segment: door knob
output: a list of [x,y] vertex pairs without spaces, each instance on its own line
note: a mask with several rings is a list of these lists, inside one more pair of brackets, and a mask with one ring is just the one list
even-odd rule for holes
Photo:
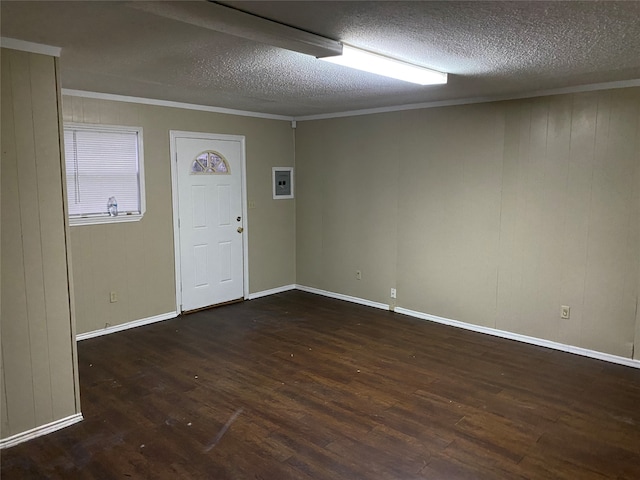
[[237,230],[238,233],[242,233],[244,229],[242,228],[244,227],[238,227]]

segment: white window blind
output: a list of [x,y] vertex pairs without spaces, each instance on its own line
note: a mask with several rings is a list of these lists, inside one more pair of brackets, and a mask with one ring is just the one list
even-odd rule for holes
[[[128,127],[112,127],[92,125],[65,124],[65,140],[66,174],[70,223],[101,223],[111,221],[125,221],[138,220],[144,212],[144,191],[141,129]],[[118,208],[118,217],[109,216],[107,205],[110,197],[116,197]]]

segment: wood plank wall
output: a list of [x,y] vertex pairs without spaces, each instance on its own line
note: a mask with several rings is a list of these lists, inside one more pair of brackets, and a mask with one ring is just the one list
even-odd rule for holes
[[[640,290],[640,88],[636,87],[515,100],[300,122],[296,131],[296,192],[297,284],[308,286],[383,303],[396,302],[396,307],[628,358],[639,358],[640,318],[636,311]],[[560,305],[571,306],[570,319],[560,319]],[[390,288],[397,288],[397,299],[390,299]],[[362,271],[362,280],[356,279],[355,270]]]
[[2,90],[1,231],[1,336],[2,362],[1,435],[2,439],[69,416],[79,412],[79,401],[76,393],[77,367],[75,358],[67,263],[67,247],[61,161],[59,118],[59,91],[56,57],[2,49]]

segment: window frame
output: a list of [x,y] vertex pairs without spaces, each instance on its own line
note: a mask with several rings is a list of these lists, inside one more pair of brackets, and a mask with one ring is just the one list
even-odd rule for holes
[[[68,208],[66,213],[70,226],[92,225],[103,224],[131,222],[141,221],[146,211],[146,200],[144,166],[144,152],[143,131],[142,127],[119,125],[113,125],[67,122],[63,122],[63,140],[66,129],[80,130],[98,132],[135,132],[137,136],[138,164],[138,189],[140,208],[140,213],[128,214],[120,214],[114,217],[107,214],[94,214],[79,216],[71,215]],[[65,190],[67,190],[66,185],[67,179],[66,175],[67,167],[67,159],[65,154]],[[69,193],[65,191],[66,195],[66,201],[69,202]],[[62,149],[64,153],[66,147]]]

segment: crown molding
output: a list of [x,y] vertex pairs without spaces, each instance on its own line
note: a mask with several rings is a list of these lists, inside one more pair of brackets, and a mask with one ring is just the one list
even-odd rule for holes
[[62,94],[69,96],[114,101],[140,104],[184,109],[217,113],[257,118],[277,120],[292,121],[294,117],[281,115],[271,114],[218,107],[186,103],[148,98],[87,91],[62,88]]
[[0,37],[0,46],[4,48],[51,56],[60,57],[62,48],[53,46],[31,42],[5,37]]
[[366,115],[421,109],[435,108],[440,107],[472,104],[505,101],[556,95],[578,93],[593,91],[634,87],[640,86],[640,79],[628,80],[584,85],[537,91],[515,95],[494,96],[467,98],[452,100],[447,100],[404,105],[374,108],[332,113],[303,116],[293,117],[297,121],[304,121],[319,120]]
[[516,95],[493,96],[468,98],[383,107],[305,116],[290,116],[273,114],[178,102],[140,97],[128,96],[63,88],[61,94],[71,96],[89,98],[168,107],[258,118],[289,121],[290,122],[319,120],[377,114],[421,109],[515,100],[565,94],[634,87],[640,87],[640,79],[592,84],[537,91]]

